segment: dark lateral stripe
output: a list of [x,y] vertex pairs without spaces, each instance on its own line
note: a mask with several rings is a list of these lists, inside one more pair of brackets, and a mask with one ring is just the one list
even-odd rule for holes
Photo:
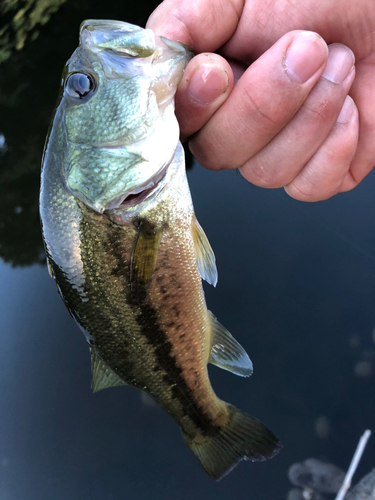
[[[127,264],[124,260],[123,250],[121,240],[123,233],[119,227],[113,224],[102,224],[98,221],[93,222],[91,218],[84,213],[90,209],[83,207],[82,212],[82,218],[80,226],[81,240],[81,256],[83,264],[84,289],[89,298],[89,302],[82,302],[80,297],[75,300],[71,306],[78,314],[82,325],[94,338],[94,345],[99,348],[104,361],[115,366],[120,362],[122,366],[126,366],[126,374],[121,372],[121,377],[127,380],[132,379],[133,367],[134,363],[129,355],[128,345],[124,342],[116,345],[116,359],[113,359],[113,348],[107,353],[108,342],[113,339],[116,332],[122,339],[126,339],[126,332],[117,332],[118,326],[113,324],[113,307],[110,295],[98,294],[98,291],[106,288],[106,278],[110,275],[114,275],[124,283],[124,299],[125,303],[125,292],[129,271]],[[95,276],[95,286],[91,282],[90,277]],[[111,269],[110,264],[116,260],[116,265]]]
[[156,311],[147,300],[147,291],[138,285],[128,292],[127,300],[129,305],[133,307],[136,314],[136,320],[140,327],[140,334],[144,336],[153,348],[157,363],[160,369],[164,371],[164,380],[167,386],[171,388],[172,397],[179,401],[184,415],[189,417],[196,426],[204,435],[214,435],[219,429],[209,417],[205,414],[204,410],[196,401],[193,392],[187,384],[183,376],[182,369],[177,364],[176,358],[173,354],[172,345],[168,339],[166,333],[158,323]]
[[180,403],[182,408],[183,414],[189,417],[200,431],[206,435],[211,435],[216,433],[219,429],[209,417],[204,414],[204,410],[196,401],[193,393],[183,377],[182,370],[178,365],[175,357],[172,351],[172,345],[167,338],[166,333],[162,330],[158,324],[155,309],[145,301],[138,302],[134,292],[129,295],[129,304],[133,304],[140,313],[136,316],[136,320],[140,327],[140,333],[145,336],[148,342],[154,349],[154,355],[159,366],[165,373],[163,378],[166,384],[171,387],[172,397],[176,398]]
[[124,242],[123,244],[124,233],[123,229],[119,226],[113,223],[107,233],[108,238],[106,242],[101,243],[106,246],[106,251],[110,251],[113,255],[117,262],[116,266],[112,268],[111,273],[112,275],[122,279],[124,286],[124,291],[127,291],[128,286],[130,283],[130,269],[129,262],[124,262]]
[[[123,229],[115,224],[99,226],[83,218],[81,225],[81,253],[84,266],[83,272],[86,283],[85,288],[90,297],[90,301],[83,304],[77,296],[69,308],[77,311],[79,317],[86,316],[83,326],[91,332],[95,331],[95,344],[101,344],[101,350],[105,349],[105,345],[108,340],[108,334],[113,328],[111,319],[108,315],[108,303],[104,312],[102,307],[98,308],[93,307],[98,298],[96,292],[89,285],[88,276],[94,272],[99,270],[99,282],[103,275],[110,273],[122,281],[123,285],[124,301],[133,309],[136,320],[140,328],[140,334],[144,336],[153,348],[157,366],[164,372],[164,380],[172,395],[180,404],[184,415],[188,416],[200,431],[206,435],[215,434],[219,428],[205,415],[204,410],[196,401],[193,393],[184,379],[181,368],[177,364],[172,349],[172,345],[169,341],[166,334],[158,324],[156,311],[147,301],[147,290],[140,285],[130,288],[130,274],[129,263],[124,263],[124,236]],[[130,359],[126,348],[123,344],[121,351],[116,353],[126,365],[127,379],[132,378],[130,383],[137,385],[131,374],[134,361]],[[116,260],[116,266],[112,269],[106,268],[110,261],[106,257],[109,252]],[[102,351],[103,360],[112,365],[115,360],[106,358]],[[134,225],[139,228],[140,221],[134,221]]]

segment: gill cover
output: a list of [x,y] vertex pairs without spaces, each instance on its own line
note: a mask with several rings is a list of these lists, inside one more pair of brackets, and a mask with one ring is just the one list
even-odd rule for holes
[[80,44],[68,62],[65,72],[65,87],[62,102],[64,113],[63,156],[63,172],[67,187],[74,196],[99,213],[118,207],[128,195],[138,193],[145,189],[152,189],[162,178],[172,158],[178,142],[179,128],[174,114],[173,97],[178,83],[188,61],[192,55],[183,45],[155,36],[153,32],[127,23],[115,21],[88,20],[81,25]]

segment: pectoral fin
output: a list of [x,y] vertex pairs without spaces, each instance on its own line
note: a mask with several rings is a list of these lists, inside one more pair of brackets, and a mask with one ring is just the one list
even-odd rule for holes
[[53,269],[52,264],[49,258],[47,256],[47,266],[48,272],[51,278],[54,278],[55,277]]
[[128,385],[114,373],[96,354],[92,349],[91,351],[92,375],[92,389],[93,393],[94,393],[106,388]]
[[153,273],[155,268],[157,256],[162,234],[162,228],[157,228],[146,220],[144,219],[140,221],[137,240],[132,254],[131,263],[131,281],[132,291],[136,288],[147,288],[151,281]]
[[193,216],[192,227],[192,234],[195,248],[197,269],[201,277],[211,285],[216,286],[218,277],[214,254],[206,235],[195,216]]
[[253,365],[247,353],[242,347],[224,327],[220,324],[212,313],[208,311],[211,320],[212,332],[212,347],[209,362],[221,368],[240,376],[246,377],[251,375],[253,371]]

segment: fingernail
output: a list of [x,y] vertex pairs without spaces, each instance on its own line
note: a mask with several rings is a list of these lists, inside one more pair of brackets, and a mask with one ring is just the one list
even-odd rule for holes
[[345,100],[340,113],[337,119],[337,122],[343,124],[349,122],[350,119],[354,111],[355,107],[354,103],[351,97],[347,96]]
[[327,46],[323,39],[316,33],[307,31],[296,34],[287,50],[285,61],[287,71],[291,79],[299,83],[304,83],[311,78],[326,60],[328,52]]
[[326,67],[324,71],[322,76],[326,79],[334,83],[342,83],[348,75],[353,66],[355,62],[355,58],[353,52],[349,48],[344,45],[340,44],[334,44],[329,47],[329,53]]
[[193,101],[200,105],[206,105],[210,104],[227,91],[229,84],[229,80],[228,75],[224,69],[215,64],[203,64],[194,72],[189,85],[189,92]]

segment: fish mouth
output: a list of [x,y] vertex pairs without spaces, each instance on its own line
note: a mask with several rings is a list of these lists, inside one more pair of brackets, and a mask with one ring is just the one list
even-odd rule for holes
[[145,184],[122,196],[116,201],[111,203],[109,207],[103,212],[106,214],[111,216],[115,215],[126,215],[127,211],[131,216],[135,210],[140,211],[146,203],[153,201],[166,185],[166,181],[167,165],[160,173],[152,178]]
[[129,194],[117,208],[118,209],[130,207],[140,203],[146,199],[154,190],[153,188],[147,188],[137,193],[133,193]]

